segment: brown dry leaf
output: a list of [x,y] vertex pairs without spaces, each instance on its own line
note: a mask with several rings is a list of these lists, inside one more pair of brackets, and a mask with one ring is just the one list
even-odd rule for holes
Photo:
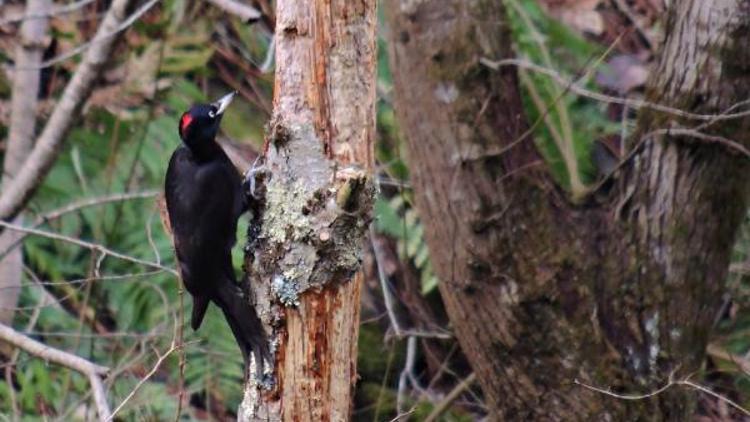
[[600,13],[596,10],[601,0],[547,0],[541,2],[548,9],[548,13],[565,24],[580,32],[596,35],[600,35],[604,30],[604,22]]
[[649,72],[646,66],[637,56],[628,54],[621,54],[613,57],[608,61],[606,67],[601,71],[597,72],[596,79],[597,84],[610,90],[617,92],[621,94],[625,94],[644,85],[648,77]]

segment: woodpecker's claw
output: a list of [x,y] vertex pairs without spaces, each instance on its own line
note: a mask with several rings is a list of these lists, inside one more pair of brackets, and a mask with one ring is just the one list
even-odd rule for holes
[[249,170],[247,170],[244,176],[244,182],[243,184],[246,188],[247,193],[253,198],[257,200],[256,191],[256,175],[266,169],[263,164],[258,165],[258,163],[261,159],[261,156],[258,156]]

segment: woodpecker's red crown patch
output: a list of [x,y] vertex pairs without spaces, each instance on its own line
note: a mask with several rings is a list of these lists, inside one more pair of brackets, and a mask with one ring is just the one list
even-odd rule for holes
[[187,128],[191,123],[193,121],[193,117],[188,113],[184,113],[181,118],[180,123],[180,131],[181,135]]

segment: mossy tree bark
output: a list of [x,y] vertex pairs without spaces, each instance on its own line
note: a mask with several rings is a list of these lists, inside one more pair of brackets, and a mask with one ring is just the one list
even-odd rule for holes
[[361,280],[360,266],[363,242],[371,217],[374,189],[371,177],[375,123],[375,6],[376,0],[316,0],[312,1],[283,0],[276,2],[276,71],[274,109],[265,148],[265,172],[258,175],[260,201],[254,203],[255,218],[250,227],[245,264],[257,309],[269,332],[275,355],[274,384],[249,382],[240,412],[240,420],[340,421],[349,419],[355,380]]
[[736,107],[750,95],[750,0],[690,1],[671,2],[663,51],[647,88],[649,100],[690,112],[675,114],[642,109],[627,157],[619,168],[583,201],[572,202],[551,180],[531,139],[520,139],[527,129],[514,68],[489,69],[480,63],[480,58],[501,59],[513,56],[502,2],[485,0],[440,0],[419,2],[386,0],[396,112],[407,140],[416,199],[437,274],[441,279],[440,290],[459,341],[476,372],[494,418],[506,420],[688,420],[695,407],[695,391],[675,387],[646,400],[624,401],[580,387],[574,380],[627,392],[647,392],[662,386],[670,377],[683,378],[699,368],[719,304],[735,234],[747,208],[748,186],[744,178],[750,168],[744,148],[750,146],[749,117],[725,115],[746,109]]

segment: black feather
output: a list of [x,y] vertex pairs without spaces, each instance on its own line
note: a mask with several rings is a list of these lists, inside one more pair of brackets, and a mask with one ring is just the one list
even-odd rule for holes
[[177,148],[171,157],[165,180],[165,195],[169,217],[173,232],[176,253],[184,285],[193,298],[193,308],[191,323],[193,329],[199,329],[209,303],[213,302],[221,308],[241,350],[246,363],[250,353],[254,351],[256,358],[271,361],[264,329],[255,311],[237,284],[231,258],[231,251],[236,241],[237,222],[245,207],[246,201],[241,184],[241,176],[214,138],[220,117],[213,119],[204,114],[212,108],[205,106],[195,106],[187,113],[197,113],[186,120],[189,126],[181,124],[180,131],[184,144]]

